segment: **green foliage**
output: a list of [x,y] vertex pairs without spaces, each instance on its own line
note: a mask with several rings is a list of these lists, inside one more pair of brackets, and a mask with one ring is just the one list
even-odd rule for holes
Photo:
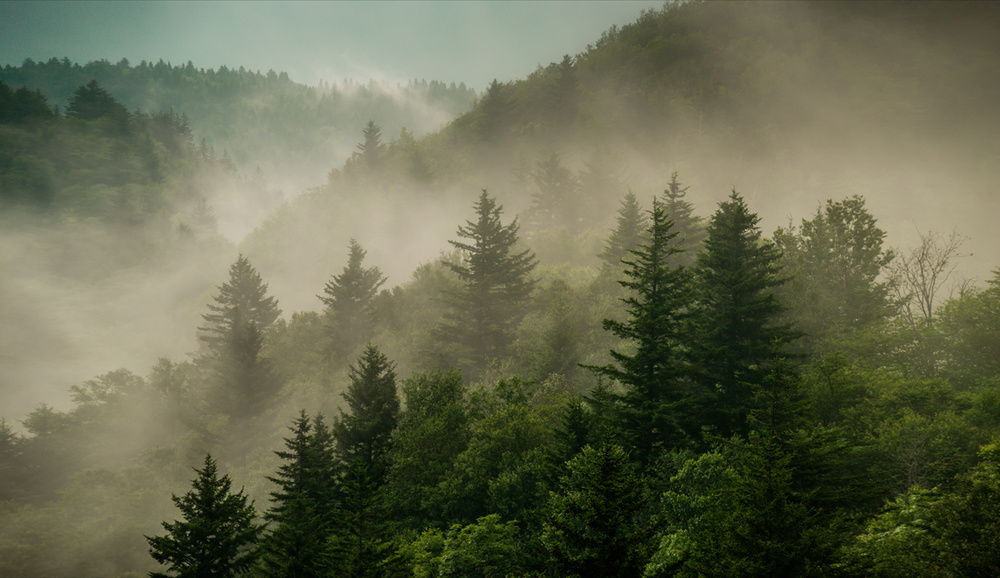
[[363,261],[366,253],[355,239],[350,240],[348,263],[339,275],[334,276],[325,286],[323,295],[318,298],[326,305],[326,319],[332,351],[338,359],[344,359],[360,345],[366,342],[373,333],[372,302],[381,286],[385,283],[385,278],[377,267],[364,268]]
[[709,223],[704,252],[698,256],[696,278],[698,301],[694,323],[696,337],[692,348],[697,377],[707,395],[708,410],[713,416],[712,423],[723,437],[746,432],[746,412],[753,384],[760,384],[783,347],[795,336],[788,326],[779,323],[778,318],[783,310],[775,295],[775,289],[787,280],[780,277],[780,254],[774,244],[762,239],[758,215],[750,212],[742,197],[733,191],[729,199],[721,204]]
[[895,256],[893,252],[883,248],[885,232],[877,226],[875,218],[866,210],[864,198],[856,195],[838,202],[830,200],[809,220],[803,220],[800,228],[778,229],[774,235],[774,240],[784,257],[782,265],[792,278],[780,294],[798,327],[816,344],[845,331],[855,330],[884,319],[893,313],[889,284],[881,278]]
[[451,308],[439,329],[439,338],[457,350],[457,361],[463,368],[476,372],[481,371],[489,360],[503,356],[512,342],[514,329],[526,312],[524,305],[535,285],[530,276],[537,262],[529,249],[517,251],[519,225],[515,220],[506,226],[501,223],[502,208],[484,189],[474,206],[477,218],[458,228],[458,236],[470,241],[448,241],[462,252],[462,262],[457,264],[446,263],[464,284],[461,290],[445,294]]
[[267,296],[267,285],[242,253],[229,269],[229,280],[218,287],[218,294],[213,297],[215,303],[208,305],[209,312],[202,316],[207,325],[200,327],[199,339],[206,345],[208,351],[198,361],[211,372],[214,389],[209,393],[211,410],[240,419],[252,418],[260,414],[278,392],[279,383],[262,354],[264,333],[280,314],[275,297]]
[[380,485],[388,466],[388,455],[391,449],[391,436],[397,425],[400,409],[394,366],[376,346],[370,344],[350,372],[350,385],[343,395],[350,412],[342,412],[333,427],[339,458],[348,464],[361,463],[376,485]]
[[645,463],[658,451],[687,444],[694,432],[690,411],[695,401],[688,377],[685,338],[686,325],[692,303],[690,274],[683,267],[668,265],[669,258],[679,251],[674,242],[676,234],[660,203],[654,200],[647,240],[640,249],[631,251],[633,259],[624,261],[626,279],[619,283],[630,292],[624,300],[628,321],[603,320],[604,329],[634,345],[634,353],[612,350],[611,355],[617,365],[591,367],[597,374],[611,378],[622,384],[624,389],[615,408],[619,425],[629,446],[634,449],[636,459]]
[[402,389],[405,408],[401,415],[398,429],[394,435],[387,486],[387,491],[396,517],[412,527],[418,528],[430,523],[441,523],[441,506],[436,497],[436,488],[452,469],[454,461],[467,447],[470,434],[468,413],[463,399],[465,390],[461,374],[457,371],[416,374],[405,381]]
[[617,445],[605,443],[598,447],[587,446],[568,463],[569,474],[562,478],[558,492],[551,495],[550,513],[541,536],[559,576],[636,576],[647,561],[650,532],[647,520],[640,519],[645,506],[641,479],[625,450]]
[[480,576],[487,578],[499,578],[523,576],[526,569],[523,551],[522,535],[514,522],[501,523],[499,516],[492,514],[483,517],[468,525],[455,524],[446,532],[427,530],[408,546],[412,564],[413,575],[418,578]]
[[[216,462],[206,454],[203,469],[195,469],[198,476],[192,483],[192,489],[183,496],[171,497],[184,519],[161,523],[167,532],[166,536],[146,536],[152,557],[177,576],[220,577],[246,574],[252,569],[259,555],[256,547],[265,526],[254,523],[256,511],[243,492],[231,493],[231,482],[227,474],[218,478]],[[168,576],[154,572],[153,576]]]
[[328,541],[334,530],[337,501],[334,482],[338,469],[334,454],[334,439],[319,414],[311,420],[303,410],[290,428],[292,436],[285,439],[286,450],[274,452],[284,462],[273,477],[267,478],[278,487],[271,494],[271,506],[264,516],[269,523],[268,532],[261,545],[263,564],[270,576],[324,576],[326,571],[325,556]]

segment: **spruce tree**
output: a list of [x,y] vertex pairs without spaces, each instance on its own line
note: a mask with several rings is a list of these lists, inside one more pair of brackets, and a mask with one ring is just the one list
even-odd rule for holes
[[[158,562],[167,565],[168,571],[179,577],[222,578],[247,574],[253,567],[259,556],[257,545],[265,526],[254,522],[256,515],[253,505],[241,491],[235,494],[231,493],[231,481],[227,475],[218,478],[216,461],[206,454],[203,469],[194,469],[199,476],[192,482],[192,490],[180,497],[175,495],[171,498],[183,515],[183,519],[171,523],[161,522],[167,532],[165,536],[145,536],[150,546],[150,554]],[[154,572],[150,576],[165,577],[169,574]]]
[[689,267],[693,265],[706,235],[702,219],[695,215],[693,205],[688,201],[684,199],[690,187],[682,187],[678,179],[678,174],[675,170],[671,175],[671,179],[663,193],[663,208],[667,216],[674,224],[673,230],[677,232],[675,242],[680,250],[673,258],[676,264],[681,264]]
[[598,255],[602,261],[604,269],[616,273],[620,272],[623,260],[629,257],[630,251],[638,249],[645,240],[645,235],[648,225],[646,217],[633,192],[630,189],[622,199],[616,219],[616,227],[609,237],[602,252]]
[[351,367],[351,384],[343,395],[350,412],[342,412],[333,430],[338,456],[345,470],[339,479],[340,507],[338,511],[339,524],[331,543],[331,553],[338,569],[348,576],[387,576],[391,551],[388,506],[384,498],[384,485],[393,433],[396,427],[400,406],[393,365],[375,346],[369,344],[356,366]]
[[458,228],[458,235],[470,242],[448,241],[463,253],[461,263],[446,263],[456,273],[463,284],[460,290],[445,295],[450,307],[437,331],[438,337],[455,348],[457,362],[463,369],[476,373],[491,359],[503,357],[513,340],[514,331],[526,312],[524,305],[536,283],[529,277],[537,264],[534,254],[529,250],[516,251],[519,227],[516,220],[506,225],[501,224],[502,208],[484,189],[474,207],[477,218]]
[[292,577],[323,576],[327,574],[325,553],[333,530],[337,505],[335,479],[338,469],[333,448],[333,438],[320,415],[311,420],[303,410],[290,428],[292,435],[285,439],[286,450],[274,453],[284,461],[275,476],[267,478],[278,487],[271,494],[272,505],[264,517],[270,523],[269,532],[262,546],[264,563],[268,576],[285,576]]
[[638,460],[645,463],[658,451],[687,444],[695,428],[690,421],[694,398],[689,378],[686,342],[688,321],[692,306],[691,276],[686,268],[670,265],[671,258],[680,250],[675,243],[676,233],[661,204],[654,199],[646,242],[639,249],[630,251],[632,258],[624,261],[626,279],[619,282],[629,293],[622,301],[626,304],[627,321],[603,320],[604,329],[631,343],[631,352],[610,350],[614,364],[588,367],[594,372],[617,381],[623,388],[614,405],[618,425]]
[[746,414],[753,384],[760,384],[782,346],[796,336],[789,326],[780,322],[779,317],[784,310],[775,294],[775,289],[786,281],[780,274],[780,250],[771,242],[762,238],[758,216],[750,211],[741,196],[734,190],[728,200],[720,204],[710,221],[704,252],[698,256],[696,275],[698,302],[693,345],[693,354],[697,377],[704,390],[712,422],[719,434],[727,437],[734,433],[746,434]]
[[330,349],[336,358],[344,359],[371,336],[373,323],[371,305],[379,289],[386,281],[378,267],[365,268],[363,264],[366,252],[356,240],[350,239],[348,263],[339,275],[335,276],[326,284],[323,295],[317,297],[326,305],[326,323],[330,340]]
[[214,298],[215,304],[208,304],[209,313],[203,315],[206,325],[200,328],[199,339],[206,345],[207,351],[197,359],[201,365],[208,369],[215,383],[209,399],[213,409],[239,420],[258,416],[277,393],[281,384],[262,355],[264,333],[280,314],[275,298],[267,295],[267,285],[242,253],[231,267],[229,281],[219,287],[219,293]]
[[338,455],[347,464],[359,463],[367,469],[376,483],[380,484],[387,468],[387,461],[393,433],[396,427],[400,408],[400,403],[396,385],[396,376],[393,365],[375,345],[368,345],[357,364],[351,367],[350,384],[343,396],[350,412],[342,412],[333,429]]

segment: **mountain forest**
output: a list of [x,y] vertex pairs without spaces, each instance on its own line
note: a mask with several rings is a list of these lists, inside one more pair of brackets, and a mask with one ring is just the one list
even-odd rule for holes
[[1000,261],[995,220],[1000,211],[1000,4],[981,2],[677,2],[607,31],[583,51],[482,90],[420,78],[401,85],[345,80],[306,86],[281,73],[129,61],[76,63],[59,56],[0,67],[0,576],[706,577],[711,576],[1000,576]]

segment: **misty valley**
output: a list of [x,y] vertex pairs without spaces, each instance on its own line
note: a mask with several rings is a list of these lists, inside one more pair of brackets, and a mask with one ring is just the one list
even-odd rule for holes
[[296,83],[284,72],[108,60],[83,64],[56,57],[0,67],[0,576],[691,576],[1000,576],[1000,198],[1000,4],[973,2],[673,2],[608,30],[583,51],[481,90],[436,80]]

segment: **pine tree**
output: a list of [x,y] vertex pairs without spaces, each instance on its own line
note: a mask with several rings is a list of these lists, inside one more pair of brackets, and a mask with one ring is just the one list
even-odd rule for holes
[[702,219],[695,215],[693,205],[684,199],[690,187],[682,187],[678,179],[678,174],[675,170],[671,175],[671,179],[663,193],[663,208],[668,218],[673,221],[674,225],[673,229],[678,233],[675,242],[680,250],[674,257],[676,263],[689,267],[694,264],[706,235]]
[[336,565],[342,572],[350,576],[383,576],[392,550],[389,539],[388,510],[383,494],[393,433],[396,427],[400,408],[393,365],[375,346],[369,344],[356,366],[351,367],[351,384],[343,395],[350,411],[342,412],[333,430],[338,456],[346,469],[339,479],[340,507],[338,514],[340,522],[331,546]]
[[364,268],[363,263],[366,253],[356,240],[350,239],[348,264],[343,269],[340,275],[335,276],[326,284],[323,295],[317,297],[327,306],[326,314],[331,350],[338,359],[346,358],[361,344],[367,341],[373,332],[373,324],[371,304],[379,289],[385,283],[385,279],[378,267]]
[[616,219],[617,224],[608,239],[602,252],[598,255],[603,262],[604,269],[618,273],[621,269],[623,260],[627,259],[632,251],[638,249],[645,240],[645,235],[648,225],[646,217],[633,192],[629,190],[623,198]]
[[654,199],[647,242],[638,249],[631,251],[632,260],[624,260],[626,279],[619,283],[630,292],[624,301],[628,318],[625,322],[605,318],[602,327],[617,336],[633,343],[634,353],[610,350],[615,364],[588,367],[594,372],[619,382],[624,389],[615,406],[619,425],[636,458],[644,464],[658,451],[688,443],[695,427],[688,423],[694,398],[688,379],[689,372],[685,342],[688,318],[691,312],[692,300],[690,274],[684,267],[668,265],[671,257],[681,250],[674,243],[676,235],[660,203]]
[[229,281],[219,287],[219,293],[214,298],[215,304],[208,304],[209,313],[203,315],[206,325],[200,328],[199,338],[206,346],[207,352],[199,357],[200,364],[209,370],[216,384],[210,402],[215,410],[239,419],[251,418],[259,415],[276,394],[281,384],[262,355],[264,332],[280,315],[276,299],[267,295],[267,286],[247,258],[241,254],[231,267]]
[[638,577],[647,558],[651,531],[639,518],[645,507],[643,482],[623,448],[613,444],[603,444],[598,448],[587,446],[567,464],[569,473],[562,478],[559,491],[552,495],[549,515],[542,537],[560,576]]
[[538,191],[533,196],[533,204],[531,208],[532,222],[540,228],[565,227],[574,231],[578,224],[579,194],[579,184],[574,176],[563,164],[557,153],[552,153],[548,159],[538,162],[532,177]]
[[524,305],[536,282],[529,277],[536,265],[535,257],[528,249],[515,253],[519,227],[516,220],[505,226],[501,222],[502,208],[484,189],[474,207],[478,218],[475,222],[467,221],[467,226],[458,228],[458,235],[471,242],[448,241],[463,253],[462,262],[447,264],[458,276],[464,285],[458,292],[445,294],[451,308],[437,332],[438,338],[456,347],[458,363],[473,374],[490,360],[503,356],[512,342],[514,331],[526,312]]
[[334,515],[337,505],[335,479],[338,470],[333,448],[333,437],[320,415],[311,420],[303,410],[291,426],[292,436],[285,439],[286,450],[274,453],[284,461],[275,476],[267,478],[279,488],[271,494],[272,505],[264,517],[270,524],[269,532],[262,545],[264,563],[269,576],[287,576],[292,577],[323,576],[327,574],[325,555],[335,522]]
[[[203,469],[194,469],[199,476],[192,482],[192,490],[180,497],[175,495],[171,498],[183,515],[183,519],[171,523],[161,522],[167,536],[145,536],[150,545],[150,554],[158,562],[167,565],[169,571],[180,577],[221,578],[246,574],[251,570],[258,558],[257,544],[264,529],[264,525],[253,523],[256,516],[255,508],[242,491],[231,494],[231,481],[227,475],[218,478],[216,462],[207,454]],[[151,576],[165,578],[168,574],[153,572]]]
[[726,437],[734,433],[745,433],[747,406],[751,396],[751,384],[760,384],[781,348],[796,335],[789,327],[778,320],[783,310],[774,290],[787,280],[779,277],[781,253],[775,245],[761,236],[758,216],[750,211],[741,196],[734,189],[728,201],[721,203],[709,224],[705,250],[698,258],[696,273],[698,302],[693,356],[698,378],[706,394],[713,422],[719,434]]
[[333,429],[339,456],[347,464],[359,463],[365,467],[376,484],[380,485],[387,469],[387,461],[393,433],[396,427],[400,408],[400,403],[396,385],[396,376],[393,365],[375,345],[368,345],[356,366],[352,366],[350,376],[351,383],[343,396],[348,405],[349,413],[342,412]]
[[363,131],[364,141],[357,146],[358,150],[360,154],[360,158],[367,168],[373,170],[379,168],[386,148],[381,138],[381,129],[373,120],[369,120]]

